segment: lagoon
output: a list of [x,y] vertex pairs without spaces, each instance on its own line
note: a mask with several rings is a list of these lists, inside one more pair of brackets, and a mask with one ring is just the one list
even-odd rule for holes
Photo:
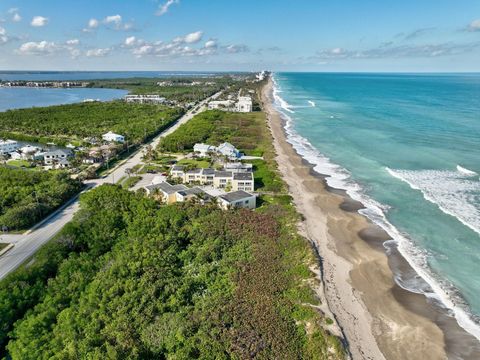
[[43,88],[36,88],[18,87],[14,88],[0,87],[0,111],[5,111],[11,109],[38,107],[76,103],[81,102],[86,99],[97,99],[101,101],[109,101],[121,98],[126,95],[129,91],[114,89],[80,88],[65,89]]

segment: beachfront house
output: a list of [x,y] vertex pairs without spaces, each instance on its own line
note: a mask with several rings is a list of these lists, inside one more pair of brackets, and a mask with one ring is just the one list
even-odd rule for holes
[[57,165],[61,167],[68,167],[69,163],[67,158],[71,156],[71,152],[66,150],[59,149],[51,151],[48,151],[44,153],[44,161],[45,165],[51,166],[52,165]]
[[227,163],[223,166],[225,171],[229,171],[233,173],[250,172],[254,171],[253,170],[253,164],[249,163],[234,162],[232,163]]
[[235,106],[235,110],[238,112],[252,112],[253,106],[252,100],[250,96],[240,96]]
[[232,190],[237,191],[254,191],[254,180],[253,173],[249,172],[250,173],[233,173],[232,182],[231,180],[232,186]]
[[242,207],[240,208],[255,209],[256,207],[256,196],[247,192],[243,191],[235,191],[221,195],[217,198],[218,203],[221,208],[225,210],[232,208],[237,208]]
[[215,188],[218,188],[223,189],[229,186],[231,186],[233,177],[233,173],[229,171],[216,171],[214,175],[214,179],[213,184]]
[[222,155],[232,160],[240,158],[242,154],[231,144],[227,142],[220,144],[217,148],[217,152]]
[[202,205],[208,202],[213,198],[201,189],[197,187],[193,187],[186,190],[182,190],[175,192],[176,202],[184,202],[194,200],[198,200]]
[[111,142],[125,143],[125,139],[124,136],[117,134],[116,134],[111,131],[109,131],[109,132],[101,136],[104,141]]
[[17,142],[13,140],[0,140],[0,155],[5,155],[9,153],[11,153],[17,150],[19,146]]
[[172,204],[176,202],[176,191],[188,190],[188,187],[182,184],[174,185],[169,184],[171,183],[165,182],[154,184],[145,186],[144,188],[146,191],[147,195],[159,195],[162,201],[167,204]]
[[184,177],[183,181],[186,183],[196,183],[209,185],[214,183],[214,178],[215,170],[210,168],[196,168],[198,169],[193,169],[186,171]]
[[198,143],[194,145],[193,149],[195,154],[200,155],[198,156],[204,157],[208,156],[212,153],[216,152],[217,148],[214,146],[206,144],[200,143]]

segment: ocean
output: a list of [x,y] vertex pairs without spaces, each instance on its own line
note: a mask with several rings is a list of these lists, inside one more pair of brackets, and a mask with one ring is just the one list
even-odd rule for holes
[[393,241],[407,261],[430,286],[426,288],[422,280],[396,278],[399,285],[412,291],[424,293],[433,300],[442,303],[465,329],[480,339],[480,146],[480,74],[382,74],[276,73],[274,95],[277,107],[287,118],[286,128],[289,141],[303,157],[315,166],[315,170],[328,176],[327,182],[333,187],[346,190],[351,197],[362,202],[367,208],[360,211],[387,231],[393,239],[385,244],[387,250]]

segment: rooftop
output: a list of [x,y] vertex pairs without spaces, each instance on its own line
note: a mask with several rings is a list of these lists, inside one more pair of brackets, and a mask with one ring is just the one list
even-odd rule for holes
[[253,173],[249,172],[247,173],[234,173],[233,175],[233,179],[236,180],[253,180]]
[[247,192],[241,190],[232,192],[222,195],[218,196],[222,199],[230,203],[254,196],[254,195],[251,194]]
[[232,172],[228,171],[215,171],[215,175],[214,176],[218,178],[221,177],[232,177]]

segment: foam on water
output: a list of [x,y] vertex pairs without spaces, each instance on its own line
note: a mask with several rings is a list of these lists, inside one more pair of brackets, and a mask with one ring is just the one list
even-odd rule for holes
[[[333,188],[344,190],[353,199],[362,203],[366,207],[359,212],[386,231],[398,245],[398,250],[411,266],[428,284],[434,292],[429,292],[422,288],[415,288],[413,284],[408,284],[401,282],[396,279],[398,284],[407,290],[418,293],[422,293],[426,296],[435,300],[441,304],[454,315],[460,325],[480,341],[480,319],[476,318],[469,310],[468,306],[456,288],[448,281],[432,272],[428,264],[428,252],[417,247],[407,234],[401,232],[392,224],[388,220],[385,215],[389,208],[366,195],[361,186],[352,180],[349,172],[340,166],[333,163],[316,149],[309,141],[298,134],[293,127],[293,121],[289,114],[294,113],[291,109],[291,105],[286,102],[280,95],[281,91],[277,82],[273,77],[274,87],[273,92],[274,104],[279,112],[284,116],[287,140],[294,148],[299,155],[314,166],[315,171],[326,176],[326,183]],[[462,202],[466,202],[468,197],[474,195],[467,195],[470,190],[478,191],[480,184],[470,183],[472,174],[466,175],[464,171],[472,172],[462,167],[463,171],[440,173],[444,180],[450,181],[450,186],[458,186],[460,182],[464,189],[459,192],[463,198]],[[435,198],[450,209],[459,211],[460,207],[442,198],[442,194],[451,199],[447,192],[448,185],[442,184]],[[477,209],[470,208],[461,216],[478,228],[478,221],[480,217]],[[417,180],[423,178],[421,187],[427,188],[427,177],[431,179],[433,174],[426,173],[417,176]],[[410,178],[409,174],[402,171],[401,175]],[[472,215],[477,213],[477,219]],[[387,243],[383,245],[388,249]],[[386,170],[392,172],[391,168]]]
[[470,170],[463,167],[459,165],[456,166],[456,167],[458,171],[466,175],[470,176],[474,176],[479,175],[475,172]]
[[316,105],[314,101],[308,100],[308,102],[312,107],[316,107]]

